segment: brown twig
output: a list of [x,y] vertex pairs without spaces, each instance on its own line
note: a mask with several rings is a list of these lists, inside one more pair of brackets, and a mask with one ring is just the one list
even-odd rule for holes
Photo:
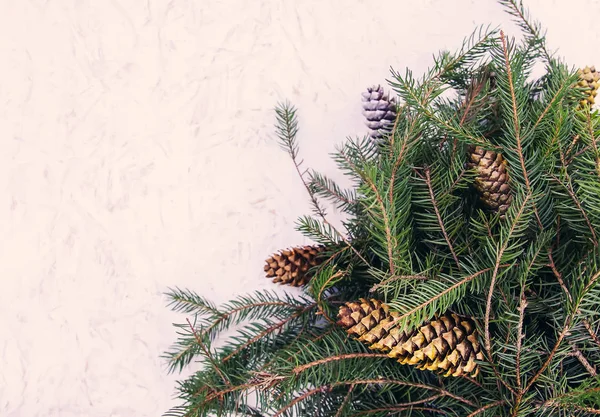
[[382,358],[389,359],[389,356],[387,354],[365,353],[354,353],[350,354],[344,354],[332,356],[302,365],[295,367],[292,372],[296,375],[301,373],[310,368],[317,366],[322,365],[326,363],[338,361],[349,359],[362,358]]
[[491,408],[504,404],[505,402],[504,400],[500,400],[493,403],[488,404],[476,410],[468,415],[467,417],[473,417]]
[[437,204],[432,186],[430,173],[430,169],[426,167],[425,172],[425,177],[426,183],[428,188],[431,201],[439,224],[443,235],[445,240],[452,255],[459,271],[462,269],[458,258],[449,237],[447,233],[440,213]]
[[563,279],[562,274],[558,270],[555,264],[552,253],[552,248],[549,249],[548,257],[550,262],[549,265],[554,275],[559,283],[559,284],[565,293],[571,303],[573,302],[573,299]]
[[447,412],[443,411],[444,410],[428,407],[416,407],[412,405],[404,405],[400,404],[394,406],[369,410],[362,411],[355,414],[357,416],[370,414],[380,412],[386,411],[393,412],[399,412],[407,410],[412,410],[427,411],[431,413],[441,414],[443,415],[447,415]]
[[588,151],[593,146],[591,145],[597,146],[598,142],[600,142],[600,138],[599,138],[595,140],[593,144],[588,145],[577,152],[569,159],[568,163],[571,163],[573,160],[574,159],[580,156],[584,153]]
[[373,287],[369,289],[369,292],[374,292],[378,290],[379,288],[392,282],[394,282],[400,280],[418,280],[423,281],[429,279],[425,276],[421,275],[394,275],[374,285],[373,286]]
[[522,341],[524,337],[523,330],[523,326],[525,314],[525,310],[527,306],[527,300],[525,295],[523,286],[522,285],[520,300],[520,305],[518,309],[519,313],[519,320],[517,328],[516,356],[516,381],[518,389],[522,388],[521,387],[521,357]]
[[591,365],[587,359],[583,354],[572,341],[569,343],[573,349],[573,351],[570,355],[575,357],[581,364],[591,376],[596,377],[597,373],[595,367]]
[[582,319],[582,322],[584,326],[588,332],[590,336],[597,346],[598,345],[600,348],[600,339],[596,334],[592,328],[592,327],[589,322],[585,319]]
[[354,389],[355,385],[353,383],[349,388],[347,393],[338,410],[335,415],[335,417],[340,417],[342,414],[345,407],[349,401],[351,397],[352,392]]

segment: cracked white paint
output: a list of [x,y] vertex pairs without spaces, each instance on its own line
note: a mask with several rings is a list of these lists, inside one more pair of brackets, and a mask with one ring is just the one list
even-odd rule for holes
[[[421,73],[431,62],[431,54],[441,48],[454,48],[478,23],[508,21],[493,0],[384,0],[380,1],[292,0],[0,0],[0,236],[0,415],[8,417],[78,417],[157,416],[176,403],[173,397],[175,376],[167,375],[160,354],[175,340],[171,322],[185,319],[166,310],[163,293],[168,286],[187,287],[219,302],[252,289],[272,286],[262,276],[262,259],[279,247],[306,242],[293,228],[296,217],[309,211],[304,191],[287,156],[279,148],[272,135],[273,105],[286,98],[299,107],[302,153],[306,163],[330,174],[334,168],[327,154],[348,135],[365,133],[360,113],[360,92],[368,85],[385,81],[390,66],[402,71],[406,65]],[[576,66],[600,62],[595,16],[600,16],[600,4],[596,0],[563,1],[529,0],[528,4],[549,30],[549,43]]]

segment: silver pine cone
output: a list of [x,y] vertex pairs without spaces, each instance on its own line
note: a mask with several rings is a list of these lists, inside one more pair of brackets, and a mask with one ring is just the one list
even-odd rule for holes
[[397,111],[397,107],[395,99],[388,96],[380,85],[375,85],[366,89],[368,90],[362,93],[363,113],[366,119],[366,124],[370,131],[370,137],[376,140],[380,140],[385,135],[389,134],[393,127],[396,117]]

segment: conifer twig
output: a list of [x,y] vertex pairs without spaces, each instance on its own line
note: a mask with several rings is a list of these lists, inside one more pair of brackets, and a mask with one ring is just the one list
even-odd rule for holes
[[219,367],[212,355],[208,350],[199,336],[196,331],[189,318],[185,318],[199,346],[203,351],[215,370],[219,375],[223,381],[226,385],[231,386],[230,382],[225,376]]
[[[528,384],[523,393],[527,392],[535,382],[541,375],[550,364],[554,356],[558,350],[560,345],[569,331],[571,327],[572,322],[579,309],[578,305],[571,314],[565,319],[565,323],[562,330],[557,339],[554,346],[543,365],[538,371],[530,380]],[[583,290],[584,293],[588,291],[595,283],[600,277],[600,272],[597,272],[590,280],[590,281]]]
[[[512,103],[512,115],[518,154],[528,194],[532,193],[528,172],[525,163],[525,159],[523,151],[521,132],[520,128],[521,124],[518,114],[518,108],[512,71],[510,63],[510,59],[505,35],[503,31],[500,31],[500,35],[504,57],[505,67],[507,74],[511,97]],[[543,225],[540,218],[537,208],[534,201],[533,205],[536,218],[541,229],[543,229]]]
[[591,376],[596,377],[597,373],[595,367],[591,365],[587,359],[583,354],[573,342],[570,342],[571,348],[572,346],[573,352],[570,354],[573,356],[577,359]]
[[362,261],[368,264],[367,260],[358,252],[343,234],[333,225],[329,221],[324,210],[320,205],[318,200],[315,194],[309,185],[305,177],[306,171],[301,170],[302,161],[298,161],[298,148],[296,142],[296,136],[298,131],[295,110],[290,104],[286,103],[280,106],[276,111],[280,125],[277,128],[282,147],[286,149],[292,160],[297,173],[301,180],[303,185],[307,192],[311,201],[316,214],[320,217],[324,224],[331,228],[341,240],[345,242]]
[[344,409],[348,403],[350,399],[355,386],[353,383],[349,388],[347,393],[338,410],[335,415],[335,417],[341,417]]
[[326,363],[345,360],[349,359],[364,358],[382,358],[389,359],[389,356],[387,354],[373,353],[353,353],[349,354],[343,354],[332,356],[325,358],[312,362],[295,367],[292,371],[295,375],[299,374],[310,368],[322,365]]
[[376,200],[381,211],[384,223],[387,246],[387,251],[389,259],[389,268],[392,275],[395,273],[395,266],[393,248],[392,244],[395,240],[392,234],[389,216],[385,206],[383,198],[376,185],[372,180],[362,173],[348,157],[344,154],[342,154],[344,161],[357,172],[373,192],[374,192]]
[[513,221],[506,240],[504,244],[497,253],[496,260],[488,293],[485,312],[485,319],[484,323],[485,333],[484,337],[486,350],[490,360],[493,364],[492,357],[493,357],[491,349],[491,338],[489,328],[491,313],[492,298],[500,266],[500,262],[504,253],[508,246],[511,239],[510,238],[513,234],[518,223],[523,214],[526,204],[531,195],[527,194]]
[[452,255],[459,271],[462,269],[458,258],[448,235],[445,228],[444,223],[441,217],[435,197],[431,182],[430,169],[426,167],[425,172],[425,178],[431,200],[439,225],[445,240]]
[[272,333],[278,330],[289,322],[295,319],[309,310],[315,307],[318,304],[313,303],[302,310],[275,324],[270,326],[238,347],[234,350],[221,361],[224,363],[228,361],[244,349],[253,343],[259,340],[268,334]]
[[501,400],[488,404],[476,410],[468,415],[467,417],[473,417],[491,408],[504,404],[507,401]]
[[590,336],[597,346],[598,345],[600,348],[600,338],[596,334],[592,328],[590,324],[587,319],[582,319],[582,322],[584,326],[588,332]]
[[516,356],[516,381],[518,389],[522,388],[521,387],[521,360],[522,342],[524,337],[523,330],[523,325],[525,314],[525,310],[527,306],[527,300],[524,293],[524,289],[522,285],[520,300],[520,305],[518,309],[519,313],[519,319],[517,329]]
[[553,174],[549,174],[554,180],[564,187],[574,203],[586,222],[587,225],[591,232],[592,236],[592,241],[594,246],[598,246],[598,242],[594,228],[589,219],[579,200],[572,189],[561,181]]
[[423,281],[429,279],[423,275],[394,275],[372,286],[369,290],[369,292],[373,292],[377,291],[381,287],[393,282],[400,280],[418,280]]

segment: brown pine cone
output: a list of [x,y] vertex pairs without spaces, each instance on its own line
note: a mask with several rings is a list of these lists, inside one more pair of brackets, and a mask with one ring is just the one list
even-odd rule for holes
[[307,245],[283,250],[270,256],[266,261],[264,268],[267,278],[273,278],[273,282],[294,286],[301,286],[307,284],[312,277],[311,268],[316,266],[325,260],[323,253],[326,248],[322,245]]
[[501,154],[493,151],[488,151],[479,146],[469,148],[469,160],[468,167],[476,169],[478,175],[473,185],[480,195],[480,200],[486,208],[503,216],[510,206],[512,200],[511,187],[509,182],[509,178],[507,162]]

